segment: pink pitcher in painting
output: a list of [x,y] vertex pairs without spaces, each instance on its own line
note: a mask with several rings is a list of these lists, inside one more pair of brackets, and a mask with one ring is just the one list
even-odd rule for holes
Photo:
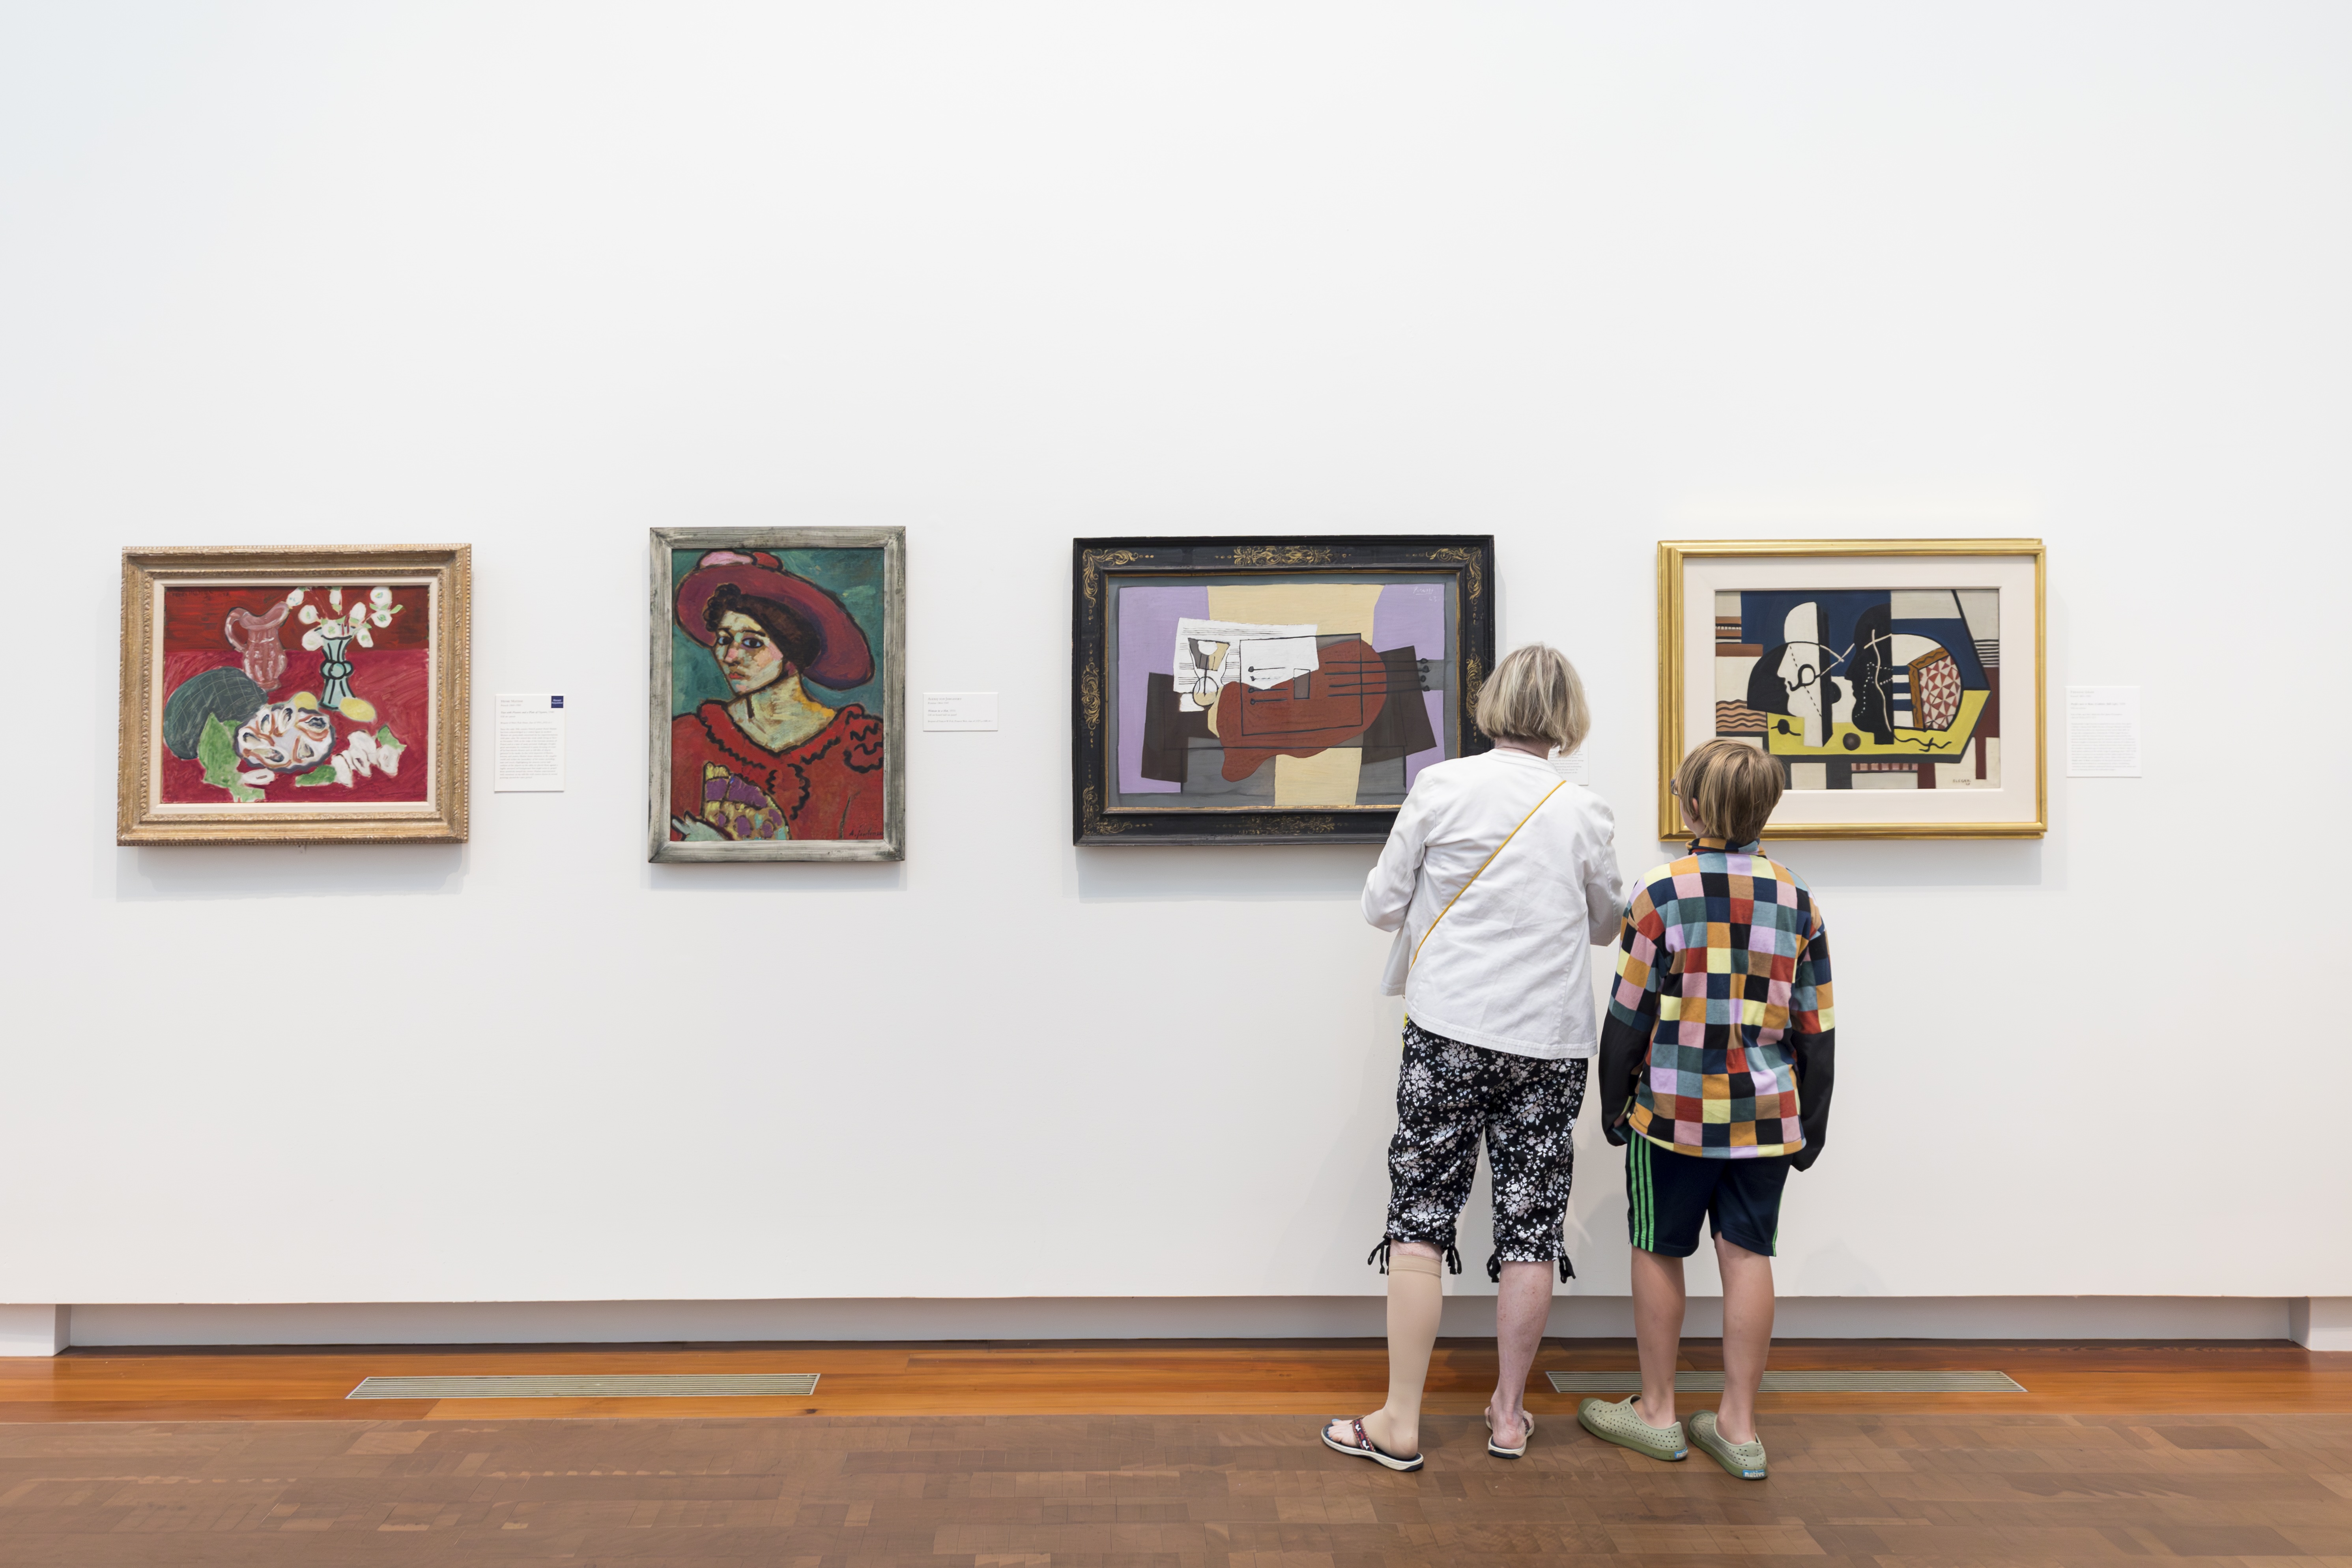
[[274,689],[284,674],[288,658],[278,640],[279,629],[292,607],[290,602],[280,601],[265,615],[257,616],[241,608],[230,611],[224,625],[224,634],[230,647],[242,654],[245,672],[265,693]]

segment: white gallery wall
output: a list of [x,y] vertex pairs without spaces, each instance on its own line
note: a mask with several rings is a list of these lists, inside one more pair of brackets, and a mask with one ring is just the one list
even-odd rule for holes
[[[2352,913],[2332,887],[2351,765],[2340,687],[2352,503],[2352,11],[2327,5],[17,5],[0,16],[0,520],[11,584],[0,633],[17,693],[0,965],[0,1301],[112,1304],[1322,1297],[1375,1294],[1399,1012],[1374,994],[1385,942],[1355,911],[1370,848],[1073,848],[1069,841],[1069,540],[1080,534],[1450,531],[1496,537],[1503,643],[1557,643],[1593,693],[1592,770],[1630,875],[1662,858],[1654,835],[1654,544],[1660,538],[2034,535],[2049,542],[2048,684],[2139,684],[2148,724],[2143,779],[2068,781],[2056,728],[2046,840],[1790,845],[1834,928],[1843,1064],[1831,1146],[1788,1200],[1781,1287],[1816,1297],[2352,1296],[2339,1126]],[[118,551],[128,543],[471,542],[477,791],[463,847],[114,847]],[[646,865],[646,530],[652,526],[902,524],[908,544],[908,690],[998,690],[999,731],[907,736],[909,857],[902,865]],[[568,695],[569,790],[489,794],[487,715],[501,689]],[[1582,1298],[1625,1292],[1621,1167],[1588,1120],[1570,1230]],[[1463,1229],[1470,1293],[1487,1247],[1482,1188]]]

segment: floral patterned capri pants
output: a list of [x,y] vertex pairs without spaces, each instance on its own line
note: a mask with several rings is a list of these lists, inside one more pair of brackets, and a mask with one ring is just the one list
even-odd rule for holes
[[1586,1089],[1589,1063],[1583,1059],[1543,1059],[1484,1049],[1425,1031],[1406,1020],[1398,1090],[1398,1128],[1389,1150],[1391,1196],[1381,1258],[1391,1242],[1420,1242],[1438,1247],[1459,1272],[1454,1247],[1455,1221],[1473,1184],[1482,1134],[1486,1145],[1492,1179],[1496,1250],[1486,1268],[1490,1279],[1499,1279],[1502,1262],[1559,1262],[1562,1279],[1572,1277],[1563,1240],[1563,1222],[1573,1175],[1572,1131]]

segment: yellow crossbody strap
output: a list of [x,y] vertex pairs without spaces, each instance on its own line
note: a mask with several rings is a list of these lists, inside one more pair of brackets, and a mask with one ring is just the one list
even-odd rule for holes
[[1516,836],[1565,784],[1564,780],[1553,786],[1519,822],[1482,864],[1478,869],[1448,901],[1414,948],[1412,963],[1417,963],[1419,953],[1459,898],[1472,886]]

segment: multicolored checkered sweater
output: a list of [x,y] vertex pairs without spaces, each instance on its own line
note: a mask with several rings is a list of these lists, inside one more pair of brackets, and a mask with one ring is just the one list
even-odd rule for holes
[[[1760,853],[1755,842],[1730,848],[1720,840],[1701,839],[1683,858],[1642,877],[1625,909],[1614,987],[1599,1054],[1611,1142],[1622,1143],[1628,1131],[1679,1153],[1720,1159],[1791,1155],[1798,1169],[1811,1164],[1825,1139],[1833,1062],[1834,1026],[1831,970],[1824,921],[1802,879]],[[1624,1127],[1613,1123],[1629,1087],[1633,1103]]]

